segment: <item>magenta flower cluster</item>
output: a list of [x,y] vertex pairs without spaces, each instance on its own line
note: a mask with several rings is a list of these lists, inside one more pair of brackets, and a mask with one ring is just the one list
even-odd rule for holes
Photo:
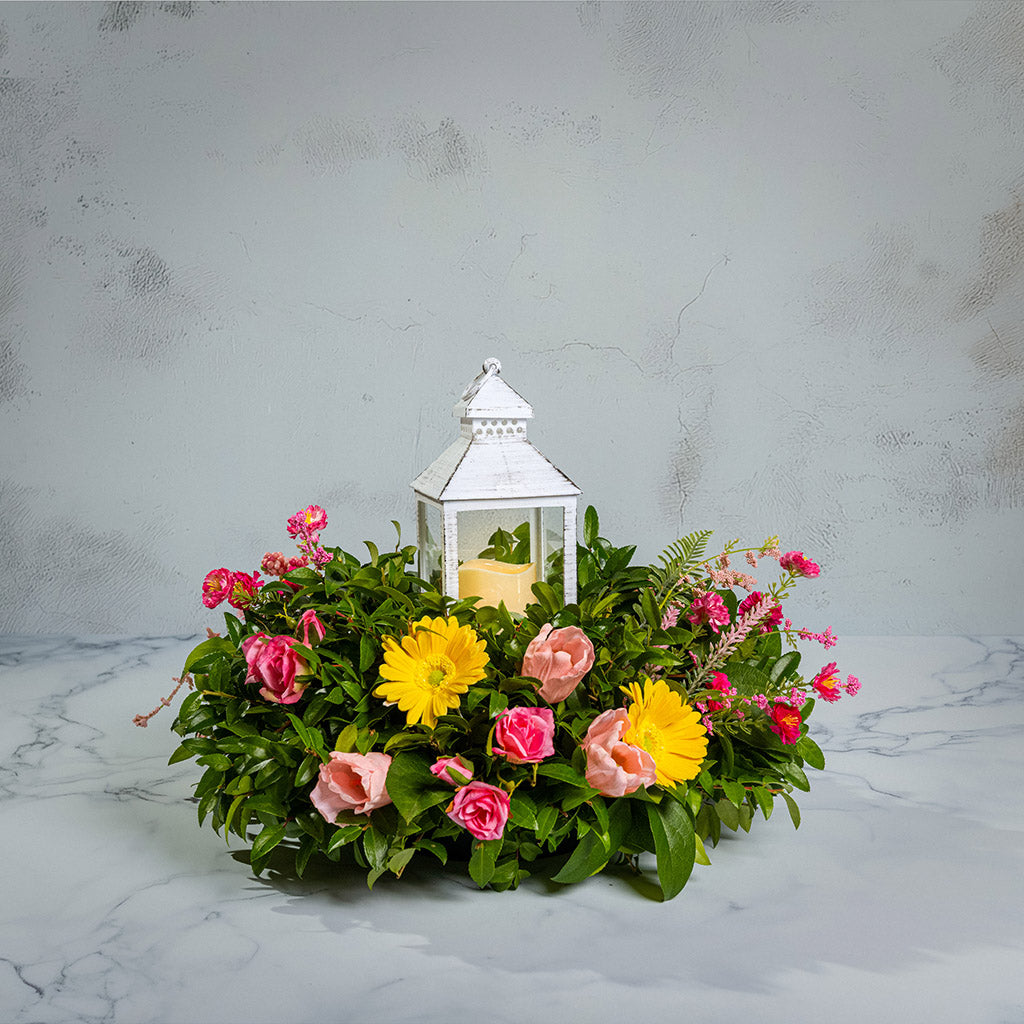
[[324,509],[316,505],[311,505],[289,518],[287,525],[288,535],[299,540],[298,547],[316,566],[321,567],[327,564],[333,556],[320,545],[320,531],[327,526],[327,516]]

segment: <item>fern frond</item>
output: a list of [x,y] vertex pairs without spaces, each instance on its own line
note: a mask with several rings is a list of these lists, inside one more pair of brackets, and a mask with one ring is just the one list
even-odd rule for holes
[[703,559],[709,538],[713,535],[712,530],[694,532],[674,542],[666,548],[660,556],[661,565],[652,567],[650,579],[654,585],[659,605],[663,609],[679,586],[680,578]]

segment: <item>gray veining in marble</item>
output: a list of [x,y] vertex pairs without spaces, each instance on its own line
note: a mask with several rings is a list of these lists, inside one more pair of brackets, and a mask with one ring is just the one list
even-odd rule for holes
[[382,881],[371,894],[361,877],[325,865],[301,881],[279,875],[256,879],[214,832],[198,829],[189,793],[198,773],[192,764],[165,765],[175,742],[166,710],[143,731],[130,721],[156,704],[192,642],[183,638],[0,639],[0,676],[7,710],[0,724],[3,876],[0,936],[0,1018],[5,1024],[332,1021],[389,1022],[657,1021],[760,1022],[967,1021],[994,1024],[1024,1020],[1019,968],[1024,960],[1024,800],[1022,796],[1024,637],[1016,638],[845,638],[835,653],[865,683],[860,694],[816,713],[818,737],[829,763],[800,801],[804,823],[794,832],[784,812],[721,844],[675,902],[659,904],[645,881],[608,873],[566,890],[534,878],[513,894],[482,893],[458,874],[437,876],[413,864],[403,881]]

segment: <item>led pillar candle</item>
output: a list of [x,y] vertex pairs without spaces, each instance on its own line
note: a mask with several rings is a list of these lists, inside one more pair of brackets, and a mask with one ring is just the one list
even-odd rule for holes
[[514,564],[488,559],[477,558],[465,561],[458,569],[459,597],[480,596],[484,605],[496,607],[503,601],[510,612],[518,614],[523,613],[528,602],[534,600],[531,589],[532,584],[537,582],[535,563]]

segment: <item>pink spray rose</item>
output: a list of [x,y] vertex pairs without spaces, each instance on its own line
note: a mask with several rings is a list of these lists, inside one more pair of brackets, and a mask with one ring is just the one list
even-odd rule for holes
[[328,762],[320,767],[318,780],[310,795],[312,803],[328,823],[334,823],[340,811],[349,810],[357,814],[369,814],[372,810],[392,803],[386,788],[386,776],[392,760],[390,755],[374,752],[363,755],[359,753],[332,751]]
[[295,514],[287,520],[287,531],[291,537],[308,537],[324,529],[327,524],[327,515],[323,508],[315,505],[311,505]]
[[445,782],[455,786],[465,785],[472,780],[473,774],[472,770],[466,762],[459,756],[439,758],[430,768],[431,773]]
[[491,840],[501,838],[510,813],[510,799],[508,793],[498,787],[479,781],[474,781],[458,789],[451,804],[447,809],[448,817],[480,840]]
[[539,695],[549,703],[554,704],[565,699],[575,688],[587,672],[593,667],[595,656],[593,644],[580,627],[570,626],[554,630],[550,624],[545,624],[527,647],[521,669],[522,675],[539,679],[542,684]]
[[214,569],[206,575],[202,587],[202,603],[208,608],[215,608],[230,595],[232,584],[232,573],[225,568]]
[[805,557],[801,551],[790,551],[780,556],[779,561],[780,567],[792,572],[796,575],[813,578],[819,576],[820,568],[815,562]]
[[656,782],[656,768],[653,757],[641,748],[624,742],[620,739],[630,727],[631,723],[627,712],[623,707],[602,712],[591,724],[583,743],[587,758],[586,779],[589,785],[605,796],[618,797],[634,792],[642,785],[648,787]]
[[269,701],[282,704],[293,704],[299,700],[306,684],[297,682],[297,677],[307,673],[307,663],[293,649],[298,642],[295,638],[283,635],[271,637],[259,632],[243,641],[242,648],[249,670],[245,682],[261,684],[260,694]]
[[237,609],[242,610],[250,606],[257,592],[264,585],[258,571],[251,574],[240,572],[232,572],[230,591],[228,598],[228,603]]
[[505,756],[512,764],[527,764],[539,762],[553,755],[554,718],[551,709],[534,707],[513,707],[499,714],[496,724],[492,748],[494,754]]

